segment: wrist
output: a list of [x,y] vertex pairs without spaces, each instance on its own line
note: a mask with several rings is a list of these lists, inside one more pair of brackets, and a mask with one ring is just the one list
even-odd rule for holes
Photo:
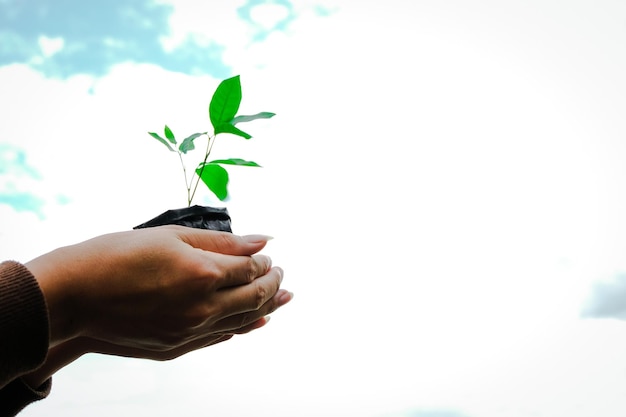
[[50,331],[49,347],[52,348],[61,343],[74,338],[80,333],[78,324],[73,313],[73,305],[71,287],[72,280],[69,269],[64,262],[63,249],[59,249],[34,259],[24,264],[36,279],[43,294],[48,312]]

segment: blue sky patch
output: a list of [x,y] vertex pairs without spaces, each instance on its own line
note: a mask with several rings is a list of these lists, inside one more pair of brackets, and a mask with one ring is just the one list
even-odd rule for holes
[[172,11],[171,5],[157,4],[150,0],[110,0],[106,2],[89,2],[77,0],[31,0],[27,1],[7,0],[0,10],[0,66],[15,63],[27,63],[51,76],[64,78],[75,74],[84,73],[97,76],[105,74],[112,65],[127,61],[156,64],[168,70],[186,73],[204,73],[220,78],[230,75],[230,69],[223,64],[221,57],[223,49],[218,45],[202,47],[190,42],[183,45],[170,52],[165,52],[158,38],[169,34],[168,18]]
[[[109,0],[105,2],[93,2],[77,0],[27,0],[0,0],[0,66],[17,63],[28,64],[50,77],[66,78],[76,74],[105,75],[111,66],[121,62],[151,63],[171,71],[197,75],[206,74],[220,79],[231,76],[232,69],[223,62],[224,45],[214,41],[208,45],[201,45],[189,39],[171,50],[166,50],[160,40],[170,35],[169,19],[174,10],[171,5],[150,0]],[[237,10],[239,17],[253,29],[252,42],[262,42],[274,31],[283,31],[297,18],[293,5],[289,0],[249,0]],[[252,15],[255,8],[264,5],[284,8],[284,15],[267,27],[256,23]],[[318,5],[313,8],[319,16],[329,15],[331,11]]]
[[43,212],[44,200],[30,193],[0,193],[0,204],[6,204],[12,207],[19,212],[34,212],[40,219],[44,219]]
[[6,204],[12,207],[17,211],[21,212],[28,211],[33,212],[43,219],[43,213],[44,199],[33,193],[20,191],[15,186],[15,182],[26,181],[41,180],[41,177],[37,170],[28,164],[26,159],[26,155],[24,151],[14,146],[0,143],[0,204]]
[[23,150],[11,145],[3,143],[0,143],[0,175],[11,174],[29,177],[33,179],[41,179],[39,172],[33,167],[28,164],[26,160],[26,154]]

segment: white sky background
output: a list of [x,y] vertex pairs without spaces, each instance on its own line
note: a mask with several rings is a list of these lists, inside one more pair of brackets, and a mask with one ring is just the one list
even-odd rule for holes
[[[215,156],[257,160],[265,168],[233,170],[230,207],[235,233],[267,233],[276,237],[265,251],[286,270],[285,287],[295,292],[294,302],[277,313],[265,329],[165,364],[89,355],[56,376],[50,398],[25,410],[23,416],[198,415],[241,416],[503,417],[623,416],[626,408],[626,323],[617,320],[580,318],[596,281],[609,281],[626,269],[624,216],[626,107],[626,4],[619,1],[395,1],[326,2],[335,11],[328,17],[317,17],[307,2],[297,2],[297,19],[283,32],[273,32],[265,41],[250,45],[251,32],[235,17],[235,3],[199,9],[195,2],[179,2],[172,18],[173,36],[163,42],[173,48],[191,29],[196,39],[219,39],[228,46],[223,59],[243,78],[242,114],[273,110],[277,117],[245,126],[254,139],[221,138]],[[104,78],[75,77],[65,81],[48,79],[25,66],[0,67],[0,138],[25,150],[28,162],[42,178],[17,183],[46,199],[44,220],[0,204],[2,257],[26,261],[41,252],[110,231],[125,230],[185,201],[178,161],[145,133],[168,124],[183,135],[206,128],[206,107],[218,80],[168,72],[153,65],[119,64]],[[285,12],[276,4],[253,12],[261,26]],[[70,203],[57,204],[60,195]]]

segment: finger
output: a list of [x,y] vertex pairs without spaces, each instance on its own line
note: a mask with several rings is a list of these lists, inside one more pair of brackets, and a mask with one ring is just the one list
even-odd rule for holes
[[270,271],[272,263],[271,258],[264,255],[242,256],[232,256],[216,254],[213,253],[206,265],[209,270],[206,275],[217,277],[216,289],[221,289],[248,284],[252,283],[256,279],[266,274]]
[[[181,346],[168,351],[154,352],[152,356],[149,359],[164,361],[175,359],[187,353],[208,347],[228,340],[232,338],[234,334],[217,334],[202,338],[199,338]],[[150,354],[147,351],[146,354]]]
[[178,232],[180,239],[187,243],[193,247],[208,251],[231,255],[240,255],[242,256],[255,254],[264,248],[267,242],[271,237],[264,235],[256,235],[240,236],[225,232],[197,229],[178,226],[169,226],[175,227]]
[[211,330],[222,333],[228,333],[243,334],[261,327],[266,324],[269,319],[268,315],[275,311],[289,302],[293,298],[293,294],[285,290],[281,289],[267,302],[258,310],[235,315],[225,318],[214,324]]
[[241,313],[245,313],[258,310],[278,292],[282,279],[283,274],[282,269],[276,267],[269,270],[268,273],[256,279],[247,285],[243,285],[223,290],[225,293],[221,301],[225,303],[223,311],[227,311],[232,315]]
[[232,331],[232,333],[237,334],[245,334],[258,329],[265,326],[270,320],[271,316],[264,316],[249,324],[245,326],[238,329]]

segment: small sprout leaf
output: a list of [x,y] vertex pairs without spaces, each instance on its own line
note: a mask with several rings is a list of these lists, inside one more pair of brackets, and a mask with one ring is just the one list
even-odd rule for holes
[[244,132],[236,127],[232,124],[228,122],[218,125],[215,129],[215,135],[219,134],[220,133],[228,133],[236,135],[242,137],[246,139],[250,139],[252,136],[245,132]]
[[218,164],[214,163],[205,163],[207,164],[202,164],[196,169],[196,173],[213,193],[217,196],[220,201],[224,201],[228,196],[227,186],[229,179],[228,172]]
[[237,116],[230,122],[232,125],[236,125],[237,123],[253,121],[253,120],[262,119],[268,119],[276,115],[274,114],[276,113],[266,112],[261,112],[254,115],[243,115]]
[[175,151],[170,145],[167,140],[161,137],[161,136],[154,132],[148,132],[152,137],[156,139],[160,142],[164,144],[170,151],[175,152]]
[[242,159],[236,158],[229,158],[231,159],[226,159],[214,160],[209,163],[219,164],[223,164],[241,166],[260,167],[260,165],[253,161],[247,161]]
[[[167,147],[169,151],[177,153],[183,168],[187,192],[187,204],[191,205],[200,182],[204,183],[209,190],[221,201],[228,200],[228,191],[229,175],[226,169],[229,166],[237,166],[260,167],[256,162],[238,158],[218,159],[206,162],[209,158],[216,136],[222,133],[226,133],[250,139],[251,135],[239,129],[236,125],[260,119],[270,119],[276,115],[270,112],[261,112],[249,115],[237,115],[242,99],[242,92],[240,76],[236,75],[221,82],[214,92],[208,107],[209,118],[214,132],[209,131],[191,134],[179,142],[168,125],[164,126],[163,133],[147,132],[151,136]],[[183,156],[196,149],[195,140],[205,134],[208,140],[204,157],[195,170],[195,175],[188,177]]]
[[191,135],[183,140],[179,147],[179,151],[185,154],[189,151],[190,151],[196,148],[193,142],[195,139],[207,133],[205,132],[203,133],[196,133]]
[[209,114],[211,123],[215,129],[219,126],[230,121],[236,116],[242,97],[242,92],[239,75],[238,75],[221,82],[214,93],[214,94],[209,105]]
[[174,135],[170,128],[166,125],[165,124],[164,131],[165,137],[173,144],[175,145],[177,143],[175,139]]

